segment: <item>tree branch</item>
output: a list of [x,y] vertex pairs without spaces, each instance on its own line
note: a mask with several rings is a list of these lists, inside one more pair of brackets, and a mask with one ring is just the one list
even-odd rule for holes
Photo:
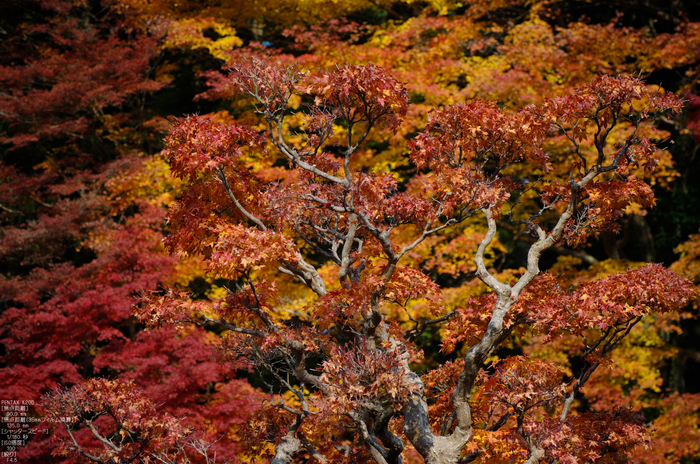
[[267,227],[263,224],[261,220],[256,217],[249,212],[239,203],[234,194],[231,188],[224,171],[222,167],[216,167],[217,175],[229,197],[232,201],[238,210],[245,216],[257,225],[261,230],[266,231]]

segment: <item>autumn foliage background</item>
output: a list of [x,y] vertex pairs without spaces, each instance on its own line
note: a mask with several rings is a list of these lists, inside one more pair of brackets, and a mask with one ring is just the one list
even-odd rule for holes
[[[645,275],[659,262],[700,287],[700,21],[692,1],[597,2],[583,1],[326,1],[5,0],[0,6],[0,390],[4,399],[36,399],[35,416],[71,415],[76,403],[119,411],[136,404],[140,415],[121,418],[145,443],[139,453],[169,453],[175,463],[181,442],[234,462],[270,459],[294,421],[280,405],[284,382],[273,375],[276,360],[230,362],[244,348],[229,341],[214,314],[226,310],[227,289],[259,279],[261,292],[285,296],[275,303],[274,323],[303,333],[303,326],[336,327],[323,316],[332,312],[288,276],[231,270],[264,263],[268,256],[225,256],[217,246],[224,237],[237,244],[251,239],[245,229],[223,229],[208,214],[226,195],[209,154],[200,162],[182,158],[184,144],[215,138],[224,125],[242,121],[250,125],[221,142],[219,165],[236,173],[234,193],[254,211],[268,211],[253,187],[277,181],[290,197],[296,195],[294,184],[313,181],[286,173],[281,157],[255,155],[275,152],[264,121],[245,92],[245,66],[291,66],[304,75],[305,95],[291,95],[285,129],[293,147],[313,146],[333,123],[323,111],[306,120],[302,110],[317,101],[342,106],[333,89],[354,77],[352,66],[374,64],[359,78],[374,82],[387,109],[352,158],[354,172],[385,177],[373,220],[389,224],[416,223],[433,206],[405,200],[421,188],[438,192],[454,180],[431,184],[425,172],[440,172],[441,166],[422,152],[438,151],[451,120],[448,105],[465,105],[469,114],[500,118],[497,125],[521,130],[527,105],[545,106],[602,76],[642,76],[652,95],[675,94],[683,100],[678,114],[658,114],[638,126],[658,146],[653,166],[630,167],[620,192],[593,192],[591,198],[613,198],[590,209],[590,222],[543,255],[539,267],[557,282],[542,280],[520,305],[546,314],[553,309],[537,293],[576,299],[592,326],[609,316],[596,304],[586,307],[587,297],[652,281],[669,293],[686,285],[668,273],[665,283]],[[516,386],[499,384],[533,370],[572,381],[593,364],[599,364],[572,406],[582,415],[614,410],[606,420],[637,426],[619,429],[622,438],[570,432],[590,442],[557,441],[560,462],[573,462],[567,448],[589,448],[591,462],[691,463],[700,461],[700,325],[696,298],[676,311],[646,315],[605,358],[591,361],[574,339],[588,327],[569,328],[566,336],[554,337],[559,321],[532,318],[487,359],[493,376],[481,378],[476,403],[523,404]],[[414,329],[417,351],[410,353],[413,370],[423,376],[437,430],[447,422],[450,389],[462,355],[488,322],[476,309],[492,303],[474,263],[474,255],[489,226],[483,218],[474,216],[431,236],[405,254],[401,279],[415,283],[410,292],[398,284],[387,290],[398,326]],[[340,389],[350,381],[367,388],[336,408],[359,404],[375,389],[398,385],[388,396],[399,403],[411,390],[379,369],[368,373],[361,366],[392,366],[395,360],[353,350],[349,345],[315,352],[308,363],[327,366],[324,381]],[[507,283],[522,275],[528,248],[537,240],[527,223],[508,222],[504,212],[497,235],[484,255],[489,271]],[[303,432],[335,462],[369,460],[363,434],[352,425],[327,419]],[[484,462],[523,462],[526,448],[488,417],[474,436],[473,458]],[[515,166],[507,173],[519,186],[568,176],[577,162],[564,158],[569,141],[555,136],[548,141],[549,162],[532,153],[536,171]],[[61,426],[18,449],[20,463],[77,462]],[[271,233],[255,236],[261,250],[295,259]],[[346,282],[320,266],[333,292],[341,293],[361,264],[359,257]],[[316,160],[320,169],[339,170],[332,155]],[[85,426],[75,433],[90,446],[100,448]],[[210,173],[214,183],[191,187],[190,180]],[[351,375],[337,362],[342,357],[358,370]],[[404,460],[422,462],[414,449],[406,449]],[[535,386],[560,397],[559,385]],[[335,135],[347,136],[348,124],[335,124]],[[294,462],[314,459],[309,447]],[[284,226],[283,212],[268,217]],[[421,324],[449,313],[439,324]],[[503,389],[514,396],[494,400]],[[458,207],[445,202],[448,217]],[[615,277],[631,268],[633,277]],[[629,205],[613,201],[629,195]],[[623,135],[609,144],[625,145]],[[330,429],[333,439],[320,446]]]

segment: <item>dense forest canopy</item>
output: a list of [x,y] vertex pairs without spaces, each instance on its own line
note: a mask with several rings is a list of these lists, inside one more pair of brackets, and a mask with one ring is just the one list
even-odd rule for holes
[[26,414],[39,425],[18,446],[3,442],[3,452],[23,463],[201,462],[554,463],[597,462],[700,463],[700,323],[697,318],[700,256],[700,19],[692,1],[500,1],[138,0],[5,0],[0,6],[0,383],[4,400],[32,400]]

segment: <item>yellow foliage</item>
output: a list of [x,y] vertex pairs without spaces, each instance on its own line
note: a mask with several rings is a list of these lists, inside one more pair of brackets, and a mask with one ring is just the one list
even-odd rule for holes
[[[688,240],[677,247],[674,251],[682,256],[677,261],[671,265],[671,269],[677,272],[687,278],[693,281],[700,294],[700,234],[695,234],[690,236]],[[693,307],[697,310],[699,306],[697,297],[693,302]]]
[[108,197],[112,202],[112,214],[116,214],[137,200],[146,201],[154,205],[170,206],[181,192],[183,186],[182,181],[171,175],[169,165],[160,155],[150,158],[146,158],[123,170],[109,180],[106,186],[108,193]]
[[[189,49],[193,50],[202,48],[208,50],[210,54],[216,58],[224,60],[228,57],[227,52],[243,44],[242,40],[236,36],[236,32],[234,28],[229,26],[228,23],[214,18],[194,18],[188,19],[171,20],[168,24],[166,39],[163,43],[163,48],[184,49]],[[211,31],[216,34],[219,38],[213,39],[205,36],[205,31]]]

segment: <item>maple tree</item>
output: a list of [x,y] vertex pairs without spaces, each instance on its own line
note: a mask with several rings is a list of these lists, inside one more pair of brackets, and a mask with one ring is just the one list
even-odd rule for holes
[[[165,152],[174,174],[189,185],[172,213],[168,246],[179,253],[205,255],[211,274],[237,283],[218,304],[196,304],[174,297],[156,297],[137,317],[153,326],[169,322],[216,323],[228,331],[221,345],[227,356],[273,375],[272,401],[258,413],[264,417],[279,408],[288,427],[277,429],[275,450],[267,449],[273,462],[291,462],[299,454],[335,461],[371,458],[378,462],[400,462],[409,442],[426,462],[442,463],[488,456],[492,459],[563,460],[607,458],[622,463],[630,450],[648,439],[642,421],[624,408],[598,413],[576,413],[570,407],[599,364],[646,314],[679,312],[696,292],[690,283],[659,266],[652,265],[600,279],[566,292],[552,274],[540,274],[539,261],[543,252],[563,240],[574,243],[610,226],[631,203],[651,203],[653,191],[631,171],[636,166],[653,170],[659,151],[648,137],[637,135],[641,122],[654,112],[680,109],[681,100],[630,77],[602,77],[570,94],[510,113],[481,100],[447,106],[433,113],[425,130],[411,144],[411,161],[421,172],[401,186],[392,174],[354,168],[358,148],[375,126],[394,130],[409,108],[406,88],[374,66],[347,66],[307,79],[292,70],[253,60],[234,67],[227,84],[250,97],[267,124],[267,141],[255,130],[239,123],[192,115],[172,129]],[[437,285],[418,268],[402,265],[402,258],[428,238],[479,213],[488,227],[475,252],[476,275],[489,290],[455,308],[446,307]],[[555,364],[512,356],[489,372],[481,369],[497,347],[524,327],[547,343],[564,333],[586,366],[576,376],[566,376]],[[504,280],[488,270],[484,257],[497,232],[497,220],[523,222],[537,238],[528,251],[527,267]],[[415,341],[427,327],[443,323],[448,334],[444,342],[447,351],[464,342],[468,348],[458,361],[440,366],[420,378],[409,366],[421,356]],[[537,185],[540,179],[514,179],[507,174],[521,163],[543,178],[555,161],[543,148],[567,139],[576,169],[570,177]],[[303,92],[310,103],[302,115],[304,134],[292,141],[284,125],[294,93]],[[343,428],[353,429],[365,448],[343,448]],[[312,293],[294,302],[294,281]],[[253,443],[268,429],[257,430],[252,422]],[[341,137],[334,136],[335,125],[345,129]],[[333,424],[335,439],[327,437],[329,423]],[[291,325],[283,313],[295,314]],[[591,440],[590,433],[610,439]],[[608,148],[608,136],[618,142]]]
[[[692,96],[684,93],[697,85],[697,17],[677,2],[673,12],[656,3],[645,3],[649,16],[626,10],[630,5],[616,3],[615,8],[591,9],[585,3],[531,2],[499,10],[503,3],[482,3],[473,15],[474,4],[463,14],[446,17],[421,16],[399,23],[367,29],[350,24],[343,27],[291,31],[303,55],[296,59],[312,66],[330,66],[332,62],[378,63],[407,85],[414,105],[400,130],[405,137],[376,136],[364,152],[374,160],[383,157],[384,166],[403,177],[414,170],[402,155],[406,141],[422,127],[434,105],[478,97],[494,98],[506,107],[515,108],[570,91],[570,86],[593,80],[602,69],[609,73],[648,73],[651,80],[667,84],[677,76],[680,95],[687,95],[690,113],[673,123],[675,144],[658,159],[659,168],[654,171],[639,170],[636,174],[654,186],[660,204],[653,211],[639,204],[618,221],[619,236],[604,230],[597,239],[576,247],[556,246],[544,258],[551,272],[567,276],[566,287],[642,265],[631,260],[674,262],[671,248],[698,229],[696,210],[698,194],[693,178],[697,175],[696,142],[681,134],[693,133],[695,114]],[[651,448],[638,448],[633,459],[643,462],[678,462],[684,459],[697,459],[697,413],[699,405],[694,375],[697,351],[689,334],[696,330],[696,311],[687,311],[672,317],[652,318],[635,327],[619,348],[610,354],[616,361],[592,377],[584,400],[587,407],[605,409],[618,405],[644,412],[656,429]],[[428,258],[424,269],[455,288],[445,292],[452,304],[462,304],[467,296],[482,289],[465,281],[474,270],[469,251],[482,231],[471,223],[461,234],[426,240],[416,253]],[[497,269],[523,266],[527,247],[532,241],[525,224],[514,225],[499,221],[501,229],[494,246]],[[568,371],[577,364],[527,338],[509,344],[509,348],[557,360]],[[564,156],[554,166],[553,176],[568,176],[573,160]],[[445,339],[442,332],[430,334],[435,345]],[[639,22],[641,17],[653,18],[647,25]],[[567,145],[548,150],[567,152]],[[529,178],[527,170],[513,177]],[[655,132],[654,138],[663,138],[663,133]]]

